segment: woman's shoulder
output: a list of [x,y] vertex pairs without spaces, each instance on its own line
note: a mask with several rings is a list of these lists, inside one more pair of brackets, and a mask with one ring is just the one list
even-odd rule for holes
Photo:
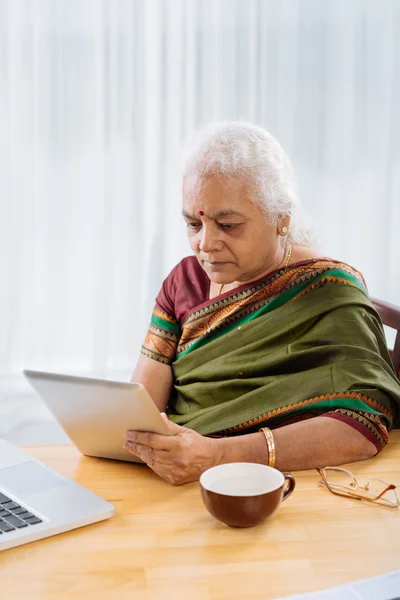
[[179,324],[186,312],[206,301],[209,296],[210,281],[208,277],[195,256],[189,256],[184,258],[174,267],[166,278],[163,283],[162,289],[157,299],[157,303],[163,308],[164,306],[169,309],[169,314],[173,315]]
[[192,283],[200,281],[209,285],[209,280],[204,270],[203,270],[195,256],[187,256],[179,261],[170,272],[166,279],[173,281],[175,283],[181,284],[183,280],[190,280]]
[[339,272],[342,271],[347,273],[351,275],[365,285],[365,281],[363,276],[360,270],[346,262],[328,257],[321,257],[317,262],[316,267],[322,268],[331,271],[335,271]]
[[309,278],[318,277],[318,278],[322,277],[327,280],[334,282],[342,280],[346,280],[353,281],[361,285],[367,293],[367,286],[364,278],[361,272],[353,266],[343,261],[326,256],[319,256],[321,257],[308,258],[301,260],[299,260],[290,266],[296,270],[297,270],[302,277],[306,276]]

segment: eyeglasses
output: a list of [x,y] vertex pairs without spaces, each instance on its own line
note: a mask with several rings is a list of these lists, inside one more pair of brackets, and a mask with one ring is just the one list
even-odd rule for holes
[[327,487],[332,494],[376,503],[391,508],[397,508],[400,504],[399,500],[395,491],[396,486],[392,484],[388,484],[378,479],[371,479],[367,481],[358,481],[354,475],[346,469],[333,467],[324,467],[326,468],[316,467],[323,480],[318,483]]

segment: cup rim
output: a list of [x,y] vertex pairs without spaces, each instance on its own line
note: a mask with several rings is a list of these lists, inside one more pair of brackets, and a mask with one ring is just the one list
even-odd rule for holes
[[[201,486],[205,491],[228,497],[255,497],[274,492],[283,486],[285,481],[284,475],[278,470],[272,467],[260,463],[250,462],[235,462],[233,463],[225,463],[211,467],[202,473],[199,481]],[[229,493],[218,491],[216,481],[213,477],[219,472],[222,473],[225,471],[225,479],[229,478],[229,471],[232,471],[232,476],[236,475],[238,470],[257,472],[272,475],[275,480],[275,483],[268,482],[265,489],[252,493],[238,494],[240,493]]]

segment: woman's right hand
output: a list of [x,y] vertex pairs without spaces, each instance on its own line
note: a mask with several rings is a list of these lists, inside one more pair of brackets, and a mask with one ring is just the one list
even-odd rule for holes
[[219,463],[219,449],[218,440],[203,436],[191,429],[180,426],[169,420],[166,415],[162,413],[165,422],[173,435],[169,436],[146,432],[128,431],[125,434],[126,441],[123,448],[138,457],[144,462],[158,475],[170,483],[177,485],[197,481],[203,471]]

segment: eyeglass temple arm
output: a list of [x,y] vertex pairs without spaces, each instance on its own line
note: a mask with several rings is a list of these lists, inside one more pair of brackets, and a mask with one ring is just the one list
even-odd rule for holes
[[[352,497],[359,499],[363,498],[371,501],[375,501],[379,499],[386,493],[391,490],[395,490],[396,486],[392,484],[388,484],[386,488],[376,496],[369,498],[370,499],[363,497],[359,496],[353,492],[353,493],[349,491]],[[324,483],[333,494],[341,496],[346,495],[336,491],[334,491],[329,483],[326,478],[324,473],[324,469],[320,467],[316,467],[316,469],[322,478]],[[351,472],[346,471],[349,473]]]
[[383,491],[376,496],[370,499],[374,500],[372,501],[380,499],[385,493],[391,490],[395,490],[396,488],[396,486],[392,484],[389,484]]

